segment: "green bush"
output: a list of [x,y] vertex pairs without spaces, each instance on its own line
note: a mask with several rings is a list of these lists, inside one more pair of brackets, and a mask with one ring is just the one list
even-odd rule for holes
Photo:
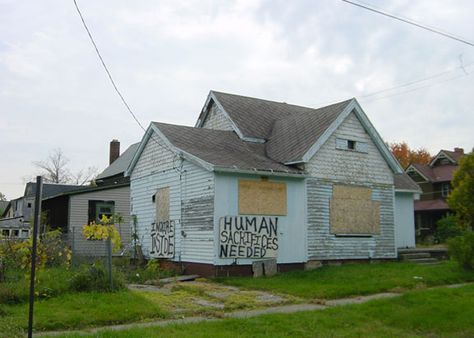
[[459,225],[455,216],[453,215],[448,215],[438,220],[437,224],[436,235],[436,239],[438,243],[444,243],[450,238],[456,237],[462,235],[464,231],[463,227]]
[[448,248],[451,258],[458,262],[463,268],[471,270],[474,269],[474,231],[470,231],[461,236],[455,237],[448,240]]
[[15,284],[11,283],[1,283],[0,286],[0,304],[15,304],[19,303],[24,300],[25,296],[27,296],[27,294],[18,291]]
[[[37,299],[51,298],[68,291],[70,276],[70,271],[64,268],[46,268],[37,271],[35,286],[35,294]],[[10,271],[7,275],[7,281],[0,283],[0,304],[14,304],[27,302],[29,297],[29,272],[21,271]]]
[[[62,234],[58,229],[44,234],[38,242],[37,246],[36,265],[39,270],[46,267],[69,266],[71,258],[71,252],[65,241],[62,238]],[[28,271],[31,266],[31,259],[32,237],[26,240],[15,239],[11,239],[0,241],[0,258],[2,262],[2,273],[6,274],[8,270],[18,271],[19,270]]]
[[124,279],[121,273],[114,269],[112,273],[113,283],[113,288],[111,289],[109,281],[108,273],[101,263],[95,263],[94,264],[81,266],[73,275],[70,281],[69,287],[71,291],[113,291],[123,289],[125,286]]

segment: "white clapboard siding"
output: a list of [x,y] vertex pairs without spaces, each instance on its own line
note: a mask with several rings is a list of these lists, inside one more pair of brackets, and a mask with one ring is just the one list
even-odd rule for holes
[[[352,183],[370,183],[393,184],[393,174],[387,163],[370,137],[366,132],[354,113],[351,113],[342,123],[339,127],[322,146],[307,164],[306,168],[312,177]],[[346,139],[362,142],[364,145],[364,152],[347,150],[341,150],[341,145],[339,140],[348,140]]]
[[152,198],[159,188],[170,187],[170,219],[175,221],[175,255],[173,260],[180,261],[212,263],[213,259],[213,220],[214,198],[214,182],[213,173],[206,170],[186,160],[182,161],[172,152],[157,143],[154,139],[150,139],[142,153],[131,175],[131,186],[132,214],[136,215],[138,235],[145,256],[148,257],[151,250],[151,226],[155,219],[155,207]]
[[228,117],[223,113],[221,111],[217,106],[215,103],[213,103],[203,124],[202,123],[202,128],[220,130],[233,130],[231,122],[230,122]]
[[95,241],[90,241],[83,238],[82,233],[82,226],[88,223],[88,213],[89,201],[94,200],[114,201],[115,204],[114,209],[116,214],[120,214],[123,218],[123,222],[120,224],[119,229],[122,241],[122,246],[125,247],[129,245],[131,241],[130,212],[130,186],[121,187],[74,195],[70,196],[69,205],[68,226],[71,234],[72,246],[75,254],[89,256],[101,256],[105,255],[105,246],[103,242]]
[[394,234],[393,187],[388,185],[386,186],[381,185],[367,186],[372,189],[372,200],[380,201],[380,234],[374,235],[370,237],[338,237],[330,233],[330,200],[332,196],[332,191],[333,183],[316,179],[307,179],[307,186],[308,238],[308,258],[317,260],[348,259],[387,258],[393,258],[396,256]]
[[[393,173],[370,137],[366,132],[354,113],[351,113],[331,136],[305,167],[312,177],[306,181],[308,225],[307,239],[308,259],[342,259],[377,258],[395,258],[394,217],[394,204]],[[365,186],[372,189],[372,199],[381,202],[380,209],[380,224],[381,234],[370,237],[338,237],[330,233],[330,201],[334,184],[351,184]],[[364,152],[358,151],[344,150],[340,140],[353,140],[364,145]]]

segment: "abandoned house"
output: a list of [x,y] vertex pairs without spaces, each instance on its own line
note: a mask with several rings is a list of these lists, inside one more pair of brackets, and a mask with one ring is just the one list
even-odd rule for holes
[[404,172],[356,100],[352,99],[317,109],[247,97],[211,91],[195,126],[190,127],[154,122],[150,124],[125,174],[130,176],[131,198],[131,213],[136,216],[138,238],[145,256],[149,258],[160,258],[188,273],[197,273],[210,276],[259,274],[263,268],[264,273],[315,266],[324,262],[350,260],[391,259],[397,257],[397,247],[414,246],[413,202],[420,189]]

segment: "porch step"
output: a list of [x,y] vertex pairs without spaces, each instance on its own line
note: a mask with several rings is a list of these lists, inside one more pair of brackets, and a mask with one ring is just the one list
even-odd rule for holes
[[409,261],[417,259],[430,258],[431,256],[431,254],[427,252],[418,252],[416,253],[404,253],[400,254],[400,258],[405,261]]
[[428,248],[423,248],[401,249],[398,250],[398,254],[399,260],[421,264],[434,264],[438,263],[442,260],[448,259],[448,253],[446,247],[430,247]]
[[436,264],[441,262],[438,259],[434,258],[418,258],[409,260],[411,262],[421,264]]

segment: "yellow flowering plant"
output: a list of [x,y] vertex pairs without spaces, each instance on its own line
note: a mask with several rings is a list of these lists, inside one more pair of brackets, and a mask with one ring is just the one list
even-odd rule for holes
[[84,238],[91,240],[106,240],[110,239],[113,246],[114,251],[120,250],[121,244],[121,239],[120,234],[114,224],[114,217],[108,217],[105,215],[103,215],[98,224],[94,221],[89,224],[84,225],[82,231]]

